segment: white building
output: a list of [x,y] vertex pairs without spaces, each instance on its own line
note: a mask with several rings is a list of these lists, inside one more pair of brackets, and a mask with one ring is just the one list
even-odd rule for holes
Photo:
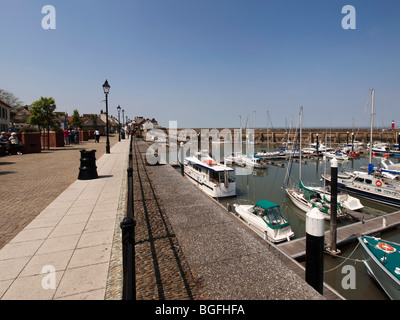
[[7,131],[9,127],[10,121],[10,115],[11,107],[2,101],[0,99],[0,132],[3,131]]

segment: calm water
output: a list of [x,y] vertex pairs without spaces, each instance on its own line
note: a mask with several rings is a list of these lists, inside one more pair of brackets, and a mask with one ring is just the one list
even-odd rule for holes
[[[283,189],[285,177],[289,164],[288,160],[274,160],[277,165],[270,165],[265,169],[254,169],[250,175],[233,175],[236,179],[237,194],[235,198],[218,200],[225,206],[235,204],[253,204],[257,201],[267,199],[280,205],[283,213],[290,222],[296,238],[305,237],[305,227],[306,213],[296,207],[291,201]],[[362,260],[362,252],[357,248],[358,240],[354,242],[340,247],[341,252],[340,257],[334,258],[325,254],[324,267],[324,281],[334,288],[348,300],[388,299],[386,295],[374,281],[370,279],[362,262],[355,262],[356,259]],[[317,159],[303,159],[301,167],[302,175],[302,180],[305,185],[324,186],[320,176],[325,172],[330,173],[329,159],[326,163],[322,158]],[[395,207],[387,206],[360,198],[364,207],[363,211],[367,214],[377,216],[396,211]],[[343,289],[341,283],[344,276],[341,272],[344,265],[354,265],[356,272],[356,289]],[[356,170],[368,165],[367,154],[359,159],[339,163],[339,172],[342,167]],[[395,229],[376,236],[396,242],[400,242],[400,229]],[[299,163],[293,161],[290,178],[292,183],[298,183],[299,173]],[[266,150],[268,146],[260,144],[256,146],[255,150]],[[337,221],[337,227],[342,226],[352,222],[346,221]],[[391,157],[392,162],[398,163],[399,159]],[[326,221],[326,230],[329,230],[329,221]],[[349,257],[348,261],[344,262],[345,257]],[[377,165],[378,159],[372,162]],[[223,148],[221,144],[221,153]]]
[[[241,204],[252,204],[259,200],[267,199],[280,205],[283,213],[290,222],[296,238],[305,237],[305,227],[306,213],[296,207],[291,201],[283,189],[285,177],[289,164],[287,160],[279,160],[275,163],[284,166],[269,165],[267,169],[254,169],[251,175],[235,176],[237,187],[237,198],[220,200],[223,205],[236,203]],[[352,300],[357,299],[361,300],[372,299],[388,299],[386,295],[375,282],[368,275],[363,263],[353,261],[357,259],[362,260],[362,254],[359,248],[354,251],[358,243],[357,239],[354,243],[339,247],[342,257],[347,257],[351,254],[350,258],[345,263],[343,258],[325,255],[324,268],[324,280],[347,299]],[[325,172],[330,173],[329,159],[326,164],[322,158],[317,159],[303,159],[301,168],[302,174],[302,180],[305,185],[324,186],[320,176]],[[396,211],[395,207],[387,206],[360,198],[361,202],[366,207],[362,210],[367,214],[377,216]],[[347,274],[342,274],[343,265],[354,265],[356,272],[356,289],[343,289],[341,284],[343,277]],[[359,159],[345,162],[339,162],[339,169],[344,168],[358,169],[368,165],[368,159],[366,154]],[[396,229],[377,236],[396,242],[400,242],[400,230]],[[299,163],[294,161],[290,175],[292,183],[298,183],[299,173]],[[346,221],[338,221],[337,226],[342,226],[352,222]],[[256,150],[266,149],[265,145],[257,145]],[[326,221],[326,231],[330,228],[329,221]],[[392,162],[398,163],[398,159],[391,157]]]

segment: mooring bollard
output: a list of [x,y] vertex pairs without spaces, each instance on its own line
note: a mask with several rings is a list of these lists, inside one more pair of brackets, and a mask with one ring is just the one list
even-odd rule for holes
[[321,294],[323,294],[323,273],[324,251],[325,222],[323,213],[318,208],[313,208],[306,214],[306,266],[305,281]]
[[87,151],[84,149],[80,150],[81,153],[80,164],[78,179],[81,180],[85,180],[94,179],[98,178],[98,177],[95,154],[96,150]]
[[331,160],[331,202],[330,211],[331,209],[330,216],[330,228],[331,242],[330,246],[325,250],[332,255],[336,255],[340,253],[340,250],[338,250],[336,245],[337,241],[337,193],[338,187],[337,189],[338,167],[338,162],[335,158]]

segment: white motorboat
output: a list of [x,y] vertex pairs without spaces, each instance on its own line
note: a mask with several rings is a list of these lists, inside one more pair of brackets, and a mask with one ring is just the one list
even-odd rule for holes
[[[400,175],[396,175],[386,172],[381,172],[375,169],[372,163],[372,149],[370,147],[368,172],[362,171],[344,172],[338,175],[337,184],[338,188],[376,201],[395,206],[400,206]],[[370,145],[372,145],[373,113],[374,114],[374,92],[373,88],[371,92],[372,97],[371,116],[371,135],[370,133],[371,140]],[[331,180],[331,176],[327,174],[321,176],[329,183]]]
[[250,225],[256,229],[264,233],[268,240],[275,243],[285,241],[289,241],[294,235],[289,222],[283,215],[278,205],[268,200],[262,200],[253,205],[242,205],[234,204],[235,210],[238,215]]
[[328,158],[332,159],[334,158],[338,160],[348,160],[349,158],[349,156],[345,153],[339,152],[341,151],[335,150],[337,151],[326,151],[321,153]]
[[267,164],[265,163],[264,163],[263,159],[259,157],[253,156],[243,155],[242,153],[241,157],[242,163],[243,164],[248,167],[255,168],[267,168]]
[[[380,142],[376,142],[372,144],[372,153],[385,154],[391,153],[388,143]],[[371,143],[368,143],[367,146],[368,149],[370,149]]]
[[380,162],[380,168],[378,169],[380,172],[384,172],[397,175],[398,174],[400,174],[400,163],[395,164],[394,162],[387,158],[382,158]]
[[[369,172],[359,171],[349,172],[338,174],[337,184],[338,188],[363,197],[383,203],[396,206],[400,206],[400,176],[387,173],[380,173],[370,168]],[[322,176],[329,184],[331,181],[331,176],[328,174]]]
[[214,198],[231,197],[236,196],[236,183],[233,177],[228,174],[234,170],[232,168],[222,164],[218,164],[214,159],[209,156],[207,151],[203,151],[197,153],[192,156],[185,158],[184,165],[184,173],[187,178],[204,192]]
[[284,156],[281,152],[277,150],[275,151],[269,151],[263,150],[256,153],[255,154],[256,157],[259,157],[265,160],[266,159],[274,159],[283,158]]
[[235,152],[228,156],[226,156],[224,157],[224,161],[226,165],[230,165],[234,164],[241,165],[245,164],[243,162],[242,153],[240,152]]
[[310,146],[302,149],[303,154],[319,154],[325,152],[329,152],[334,151],[334,149],[327,147],[323,144],[320,141],[318,144],[318,149],[317,147],[317,143],[312,143],[308,145]]

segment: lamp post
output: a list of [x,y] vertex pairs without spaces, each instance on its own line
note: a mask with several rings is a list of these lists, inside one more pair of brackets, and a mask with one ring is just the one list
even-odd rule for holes
[[121,130],[120,115],[121,108],[118,104],[117,111],[118,109],[118,129],[119,137],[119,141],[121,141]]
[[[124,109],[122,109],[122,115],[123,127],[123,129],[125,125],[124,122],[124,118],[125,120],[124,115]],[[122,138],[125,139],[125,130],[123,130],[122,134]]]
[[102,87],[106,98],[106,137],[106,153],[109,154],[110,152],[109,132],[108,115],[108,96],[110,88],[110,87],[107,80],[106,80]]

